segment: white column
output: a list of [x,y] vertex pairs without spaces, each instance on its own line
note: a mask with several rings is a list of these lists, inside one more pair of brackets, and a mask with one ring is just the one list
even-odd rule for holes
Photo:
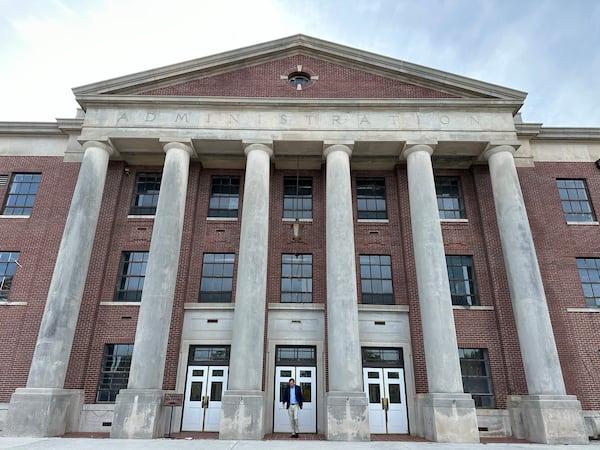
[[442,233],[439,216],[431,158],[433,149],[430,145],[413,145],[403,152],[407,161],[411,222],[419,298],[419,302],[422,324],[429,393],[463,393],[461,374],[458,350]]
[[[567,396],[536,253],[513,156],[515,149],[512,145],[493,145],[483,154],[488,161],[502,248],[528,389],[529,395],[515,402],[523,404],[514,408],[515,401],[509,397],[509,410],[526,423],[513,425],[513,429],[525,429],[524,436],[531,441],[552,444],[587,443],[587,435],[581,412],[581,407],[575,396]],[[515,414],[513,409],[522,410]]]
[[[160,415],[162,404],[162,388],[175,288],[177,278],[188,181],[190,157],[193,151],[189,145],[179,142],[169,142],[164,147],[166,154],[161,183],[139,313],[127,390],[122,390],[116,399],[114,420],[111,429],[111,437],[124,438],[151,438],[161,436],[160,423]],[[139,421],[140,414],[144,417],[144,421]]]
[[[111,147],[101,142],[90,141],[83,144],[84,154],[56,261],[38,337],[31,365],[26,389],[18,389],[11,400],[8,421],[8,430],[10,434],[37,436],[50,436],[64,433],[67,419],[63,410],[60,414],[52,409],[58,405],[64,408],[77,401],[69,391],[62,391],[64,384],[94,240],[106,177],[109,158],[113,151]],[[49,408],[47,414],[37,414],[46,407]]]
[[228,388],[223,397],[219,439],[262,439],[264,432],[263,420],[264,416],[263,359],[268,255],[269,207],[270,161],[272,150],[266,144],[252,143],[245,148],[247,159],[245,176],[235,302]]
[[327,316],[329,391],[327,395],[327,439],[332,440],[369,440],[368,414],[366,396],[363,391],[362,374],[362,363],[358,319],[358,308],[356,284],[356,258],[354,242],[354,228],[350,165],[351,148],[345,145],[336,144],[328,147],[324,153],[326,160],[326,223],[327,291]]
[[445,256],[442,232],[440,223],[431,158],[433,147],[425,144],[408,144],[402,154],[407,161],[409,198],[420,312],[421,316],[429,394],[422,394],[417,397],[423,420],[424,428],[418,432],[431,440],[441,442],[479,442],[476,413],[472,397],[463,391],[456,333]]

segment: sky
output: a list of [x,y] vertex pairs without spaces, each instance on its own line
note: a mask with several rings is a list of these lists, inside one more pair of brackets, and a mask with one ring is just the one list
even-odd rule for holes
[[594,0],[256,0],[0,0],[0,121],[53,121],[57,118],[73,118],[77,107],[71,88],[301,33],[317,38],[526,92],[528,96],[521,111],[524,122],[563,127],[600,127],[600,0]]

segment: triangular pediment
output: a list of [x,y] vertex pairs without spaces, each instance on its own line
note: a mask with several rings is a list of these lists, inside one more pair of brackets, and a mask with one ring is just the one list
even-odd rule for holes
[[[523,101],[526,93],[459,76],[302,35],[297,35],[278,40],[101,82],[73,89],[77,98],[84,105],[86,98],[97,96],[188,97],[286,98],[311,99],[491,99]],[[301,73],[308,77],[308,82],[299,88],[288,80],[289,76],[295,73]]]

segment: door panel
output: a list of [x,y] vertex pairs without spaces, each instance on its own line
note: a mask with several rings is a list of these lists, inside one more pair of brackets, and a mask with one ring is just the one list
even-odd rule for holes
[[221,402],[222,396],[227,387],[228,366],[190,366],[188,368],[182,424],[182,431],[219,431],[220,420]]
[[224,366],[215,366],[213,367],[209,367],[209,372],[207,385],[207,389],[205,394],[207,403],[205,411],[204,427],[204,431],[219,431],[221,406],[221,402],[222,396],[227,386],[228,367]]
[[363,373],[364,389],[367,394],[369,403],[368,407],[369,415],[370,432],[375,434],[382,433],[386,433],[386,420],[385,411],[383,408],[384,389],[382,368],[363,368]]
[[408,433],[408,425],[404,372],[402,368],[387,368],[383,370],[384,383],[387,393],[389,406],[387,412],[387,433]]
[[299,428],[301,433],[316,433],[316,367],[311,367],[277,366],[275,369],[275,375],[274,423],[273,432],[291,432],[287,408],[283,405],[282,400],[285,388],[288,386],[290,378],[294,378],[297,385],[301,387],[304,399],[303,408],[299,413]]
[[397,433],[408,433],[408,424],[404,372],[402,368],[363,368],[364,389],[367,394],[369,402],[369,409],[370,431],[374,434]]
[[184,406],[182,424],[182,431],[203,431],[204,416],[203,399],[205,395],[205,391],[208,377],[208,366],[188,366],[186,386],[184,399]]

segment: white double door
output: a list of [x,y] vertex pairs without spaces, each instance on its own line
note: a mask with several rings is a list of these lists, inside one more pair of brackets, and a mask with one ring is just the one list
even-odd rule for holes
[[316,433],[316,402],[315,398],[316,390],[316,367],[284,366],[277,366],[275,369],[274,421],[273,432],[291,432],[291,428],[287,409],[282,403],[285,388],[289,385],[289,379],[294,378],[297,385],[301,387],[304,400],[303,407],[299,412],[298,424],[300,433]]
[[181,431],[219,431],[221,410],[221,401],[223,394],[227,387],[228,366],[188,366],[182,424]]
[[404,372],[402,368],[363,368],[364,389],[367,395],[369,402],[369,414],[370,432],[375,434],[398,433],[408,433],[408,424]]

